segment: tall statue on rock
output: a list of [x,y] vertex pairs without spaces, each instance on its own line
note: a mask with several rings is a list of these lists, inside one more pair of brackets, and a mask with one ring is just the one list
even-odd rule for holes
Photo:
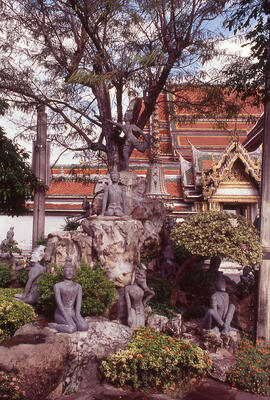
[[48,326],[60,332],[69,333],[73,333],[77,331],[88,331],[88,325],[87,323],[80,314],[82,301],[82,289],[81,285],[72,281],[75,274],[75,269],[71,262],[71,257],[67,257],[66,262],[62,269],[64,280],[55,284],[54,289],[55,300],[57,305],[54,316],[55,322],[53,323],[49,323]]
[[119,185],[119,173],[116,168],[111,171],[111,179],[112,183],[106,186],[105,186],[103,199],[102,204],[102,210],[101,215],[122,217],[122,216],[126,215],[126,194],[123,186]]

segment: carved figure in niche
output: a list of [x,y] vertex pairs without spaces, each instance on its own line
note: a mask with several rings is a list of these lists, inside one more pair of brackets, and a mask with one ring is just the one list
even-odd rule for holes
[[17,299],[29,304],[35,304],[38,299],[38,295],[37,280],[41,274],[45,272],[45,267],[39,263],[43,259],[45,250],[45,246],[41,245],[36,247],[32,253],[30,261],[31,265],[28,273],[28,280],[26,284],[25,289],[23,294],[14,294]]
[[[146,280],[146,268],[144,265],[141,269],[137,267],[134,273],[133,278],[131,284],[125,287],[125,298],[127,307],[128,319],[128,326],[132,329],[145,325],[145,307],[147,303],[155,294],[147,285]],[[145,299],[144,297],[145,293],[150,293]]]
[[112,183],[105,187],[103,199],[102,204],[102,210],[101,215],[112,216],[116,216],[120,217],[126,214],[126,196],[124,188],[119,184],[119,173],[115,168],[111,173],[111,179]]
[[13,240],[14,236],[14,227],[10,227],[10,228],[7,233],[6,236],[6,238],[2,241],[0,245],[0,249],[1,249],[5,246],[6,246]]
[[225,279],[221,274],[217,279],[215,283],[216,288],[216,292],[211,296],[211,305],[209,309],[205,315],[202,324],[203,328],[208,329],[208,330],[216,326],[220,329],[222,334],[228,334],[231,329],[230,325],[234,314],[235,309],[234,305],[229,303],[229,296],[226,290],[226,284]]
[[55,322],[53,323],[49,323],[48,326],[60,332],[69,333],[73,333],[76,331],[88,331],[88,325],[87,323],[80,314],[82,301],[82,289],[81,285],[72,281],[75,274],[75,269],[71,261],[71,257],[67,257],[65,264],[62,269],[64,280],[54,285],[54,294],[57,306],[54,316]]
[[[150,145],[150,136],[145,135],[145,134],[136,124],[132,123],[133,117],[133,110],[127,110],[125,114],[123,119],[125,123],[123,125],[119,123],[110,120],[106,120],[114,125],[118,127],[123,131],[125,135],[125,139],[123,147],[124,171],[129,171],[129,158],[132,147],[136,148],[139,151],[143,153]],[[144,138],[144,142],[140,142],[137,138],[132,132],[137,132],[141,134]]]

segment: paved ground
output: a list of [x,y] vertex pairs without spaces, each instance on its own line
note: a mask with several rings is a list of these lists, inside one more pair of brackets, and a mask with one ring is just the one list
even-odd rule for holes
[[[216,381],[212,379],[207,379],[202,382],[194,386],[192,390],[182,396],[180,400],[270,400],[270,397],[266,396],[260,396],[241,391],[236,390],[225,384]],[[177,397],[170,397],[166,395],[160,394],[147,395],[143,393],[132,393],[117,389],[109,385],[102,385],[68,396],[63,396],[57,400],[175,400]]]

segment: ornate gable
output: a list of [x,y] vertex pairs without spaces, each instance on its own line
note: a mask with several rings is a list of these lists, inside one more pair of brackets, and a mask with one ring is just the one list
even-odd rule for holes
[[202,191],[204,199],[208,199],[215,194],[220,186],[226,182],[238,182],[240,186],[243,183],[258,186],[261,179],[261,156],[260,152],[248,153],[245,149],[239,142],[234,140],[229,145],[217,161],[214,161],[210,169],[202,171]]

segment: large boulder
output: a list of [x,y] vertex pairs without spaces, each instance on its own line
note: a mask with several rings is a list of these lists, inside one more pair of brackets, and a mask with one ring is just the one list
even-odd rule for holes
[[4,342],[5,346],[0,346],[0,370],[16,375],[22,382],[22,389],[25,391],[27,400],[43,400],[47,399],[53,400],[61,395],[63,382],[65,375],[65,366],[69,357],[70,344],[67,336],[65,337],[59,337],[47,328],[42,328],[31,325],[26,325],[17,331],[14,337]]
[[26,392],[26,400],[53,400],[59,398],[63,392],[69,393],[82,389],[99,382],[98,367],[103,359],[116,352],[126,347],[131,339],[133,332],[129,327],[110,321],[103,317],[86,318],[89,325],[88,332],[76,332],[72,334],[59,333],[52,329],[30,325],[26,325],[17,331],[11,339],[6,340],[0,348],[0,369],[18,377],[22,382],[22,389]]
[[[110,355],[115,353],[123,349],[127,346],[131,339],[133,332],[130,328],[117,322],[110,321],[103,317],[87,317],[86,320],[89,324],[89,328],[87,332],[76,332],[68,337],[70,342],[71,348],[65,374],[64,389],[65,393],[70,393],[98,384],[100,378],[98,368],[102,361]],[[65,337],[68,335],[59,332],[57,335]]]
[[96,261],[100,263],[100,267],[105,271],[107,276],[110,280],[114,281],[117,287],[123,287],[127,285],[131,282],[132,274],[136,265],[139,261],[140,252],[144,239],[144,229],[141,222],[127,217],[110,217],[100,216],[98,217],[90,217],[82,222],[83,231],[87,233],[92,239],[93,253]]
[[92,238],[88,234],[81,231],[62,231],[48,234],[48,240],[45,252],[44,258],[45,262],[54,263],[58,266],[64,265],[67,256],[71,256],[73,265],[79,266],[82,258],[90,265],[92,264]]

